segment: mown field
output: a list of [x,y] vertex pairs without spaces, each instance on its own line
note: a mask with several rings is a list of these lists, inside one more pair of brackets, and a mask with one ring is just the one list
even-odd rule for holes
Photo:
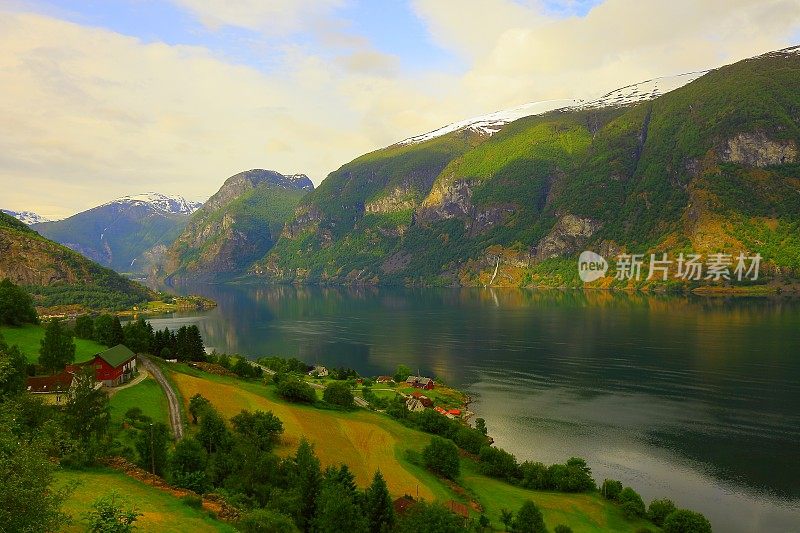
[[149,376],[141,382],[131,387],[122,389],[112,393],[110,400],[112,425],[121,425],[125,413],[130,409],[136,407],[142,410],[142,414],[148,416],[155,422],[162,422],[169,425],[167,400],[160,386],[152,377]]
[[193,394],[202,393],[226,416],[233,416],[243,409],[272,411],[284,422],[284,439],[277,453],[286,454],[292,453],[303,435],[312,441],[323,466],[345,462],[354,473],[359,486],[366,486],[375,470],[380,469],[386,479],[393,496],[408,494],[424,498],[442,501],[454,499],[463,501],[465,496],[480,503],[496,531],[505,529],[499,519],[501,509],[518,510],[527,499],[533,500],[542,510],[546,523],[551,530],[558,524],[569,525],[576,532],[616,531],[633,533],[644,527],[655,530],[653,525],[641,520],[628,521],[617,506],[594,494],[571,494],[523,489],[482,475],[477,470],[477,464],[469,458],[462,458],[462,473],[458,483],[465,489],[457,492],[438,478],[406,459],[406,450],[420,451],[431,440],[429,435],[406,427],[383,415],[363,410],[344,412],[288,403],[278,398],[271,386],[202,373],[183,365],[171,365],[170,379],[175,383],[187,404]]
[[225,416],[232,417],[244,409],[271,411],[283,421],[284,431],[282,443],[277,452],[286,456],[294,451],[303,436],[315,444],[317,453],[323,466],[345,463],[351,468],[360,486],[367,486],[377,468],[381,470],[393,495],[411,494],[430,499],[448,496],[447,490],[430,474],[405,460],[404,455],[407,449],[421,450],[429,440],[428,436],[364,411],[345,412],[322,410],[307,406],[292,405],[278,399],[272,389],[259,384],[242,382],[229,378],[208,375],[196,376],[174,371],[170,377],[180,390],[186,404],[192,395],[199,393],[206,397]]
[[[40,343],[44,336],[44,327],[39,325],[27,325],[19,327],[2,327],[0,330],[7,344],[12,345],[17,345],[22,352],[27,358],[29,362],[34,363],[38,361],[40,347]],[[90,340],[78,339],[74,339],[76,348],[75,357],[75,362],[82,362],[92,359],[94,355],[107,349],[107,347]]]
[[64,511],[72,517],[72,525],[65,530],[73,533],[87,531],[86,523],[82,521],[83,515],[91,510],[91,504],[99,497],[116,491],[126,503],[126,507],[133,507],[143,514],[136,522],[137,530],[170,533],[182,533],[188,531],[195,533],[218,532],[236,532],[234,527],[212,518],[204,511],[190,507],[174,496],[111,469],[99,468],[77,471],[64,469],[57,472],[56,479],[59,486],[76,483],[74,491],[64,505]]

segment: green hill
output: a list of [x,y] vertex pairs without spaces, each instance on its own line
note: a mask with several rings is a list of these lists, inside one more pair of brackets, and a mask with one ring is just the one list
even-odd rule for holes
[[286,220],[290,218],[300,200],[314,186],[305,175],[285,176],[273,171],[263,170],[251,170],[230,177],[215,195],[210,198],[192,217],[184,230],[167,251],[166,268],[158,274],[172,282],[178,282],[188,279],[218,279],[245,272],[251,263],[265,254],[277,240]]
[[482,285],[489,281],[499,261],[495,285],[535,285],[580,286],[574,259],[583,249],[593,249],[610,258],[619,253],[686,252],[760,253],[764,258],[761,271],[771,278],[790,278],[800,273],[800,123],[800,56],[796,48],[767,54],[714,70],[687,85],[652,100],[622,107],[574,107],[517,120],[490,137],[461,130],[417,144],[397,145],[360,157],[330,175],[315,192],[306,196],[277,244],[251,271],[255,274],[281,281],[442,285]]
[[13,283],[24,286],[34,297],[36,305],[40,307],[71,306],[73,311],[89,309],[98,310],[102,309],[115,310],[128,308],[155,298],[154,294],[147,288],[91,261],[76,252],[47,239],[9,215],[0,212],[0,279],[9,278]]

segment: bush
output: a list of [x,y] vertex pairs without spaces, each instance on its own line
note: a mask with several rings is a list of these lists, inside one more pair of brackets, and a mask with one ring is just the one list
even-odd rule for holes
[[616,500],[621,492],[622,492],[623,486],[621,482],[616,480],[605,479],[600,489],[601,495],[605,498],[609,500]]
[[257,509],[243,516],[238,523],[240,529],[246,533],[293,533],[299,531],[292,520],[287,516],[271,510],[263,509]]
[[316,394],[313,388],[307,383],[299,379],[294,378],[282,380],[277,386],[277,391],[280,396],[289,401],[299,403],[314,403],[316,400]]
[[479,452],[480,468],[481,472],[492,477],[512,481],[520,477],[519,467],[513,455],[499,448],[488,446],[484,446]]
[[638,517],[646,517],[646,512],[645,505],[640,495],[631,488],[626,486],[620,493],[618,497],[622,509],[626,516],[630,519]]
[[648,519],[660,527],[663,526],[664,521],[669,514],[676,510],[675,504],[670,499],[656,499],[650,503],[647,514]]
[[573,532],[572,528],[566,525],[560,524],[561,525],[557,525],[554,529],[554,533],[573,533]]
[[565,465],[555,465],[551,468],[550,473],[551,481],[555,489],[564,492],[583,492],[595,489],[595,483],[591,476],[591,470],[583,459],[574,457],[569,459]]
[[423,451],[423,460],[425,465],[428,469],[451,479],[457,478],[460,470],[460,464],[457,446],[452,441],[438,437],[433,437],[429,445],[426,446]]
[[541,511],[538,508],[532,501],[528,500],[522,506],[513,519],[512,530],[516,533],[546,533],[546,529]]
[[340,382],[331,382],[325,389],[323,393],[323,400],[327,403],[343,407],[350,408],[354,407],[354,397],[351,388],[346,383]]
[[203,502],[202,497],[195,495],[188,494],[180,498],[183,503],[188,506],[197,509],[201,509]]
[[669,514],[664,521],[663,530],[666,533],[711,533],[712,529],[709,521],[702,514],[688,510],[682,509],[678,509]]

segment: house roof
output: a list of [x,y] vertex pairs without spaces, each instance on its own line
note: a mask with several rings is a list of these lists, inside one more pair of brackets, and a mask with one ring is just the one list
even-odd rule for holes
[[394,381],[393,377],[389,376],[378,376],[376,380],[378,382],[390,381]]
[[412,383],[417,382],[426,385],[430,382],[434,381],[430,378],[418,376],[409,376],[406,381],[408,383]]
[[47,376],[42,376],[28,377],[26,380],[26,388],[28,392],[38,393],[61,392],[69,390],[75,375],[71,373],[65,371],[58,374]]
[[102,359],[112,367],[117,368],[136,356],[129,348],[121,344],[119,344],[95,356]]
[[416,504],[416,502],[411,496],[405,495],[407,496],[400,497],[394,500],[393,503],[395,514],[399,515],[403,514]]

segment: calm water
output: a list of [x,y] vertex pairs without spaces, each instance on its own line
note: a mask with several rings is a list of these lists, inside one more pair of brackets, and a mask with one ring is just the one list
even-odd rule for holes
[[279,354],[333,366],[348,365],[367,375],[390,373],[399,362],[468,390],[475,398],[474,410],[485,419],[497,444],[523,459],[560,462],[571,456],[586,457],[597,479],[617,478],[637,489],[647,501],[664,495],[708,515],[717,531],[800,531],[800,302],[793,300],[685,298],[483,289],[406,290],[225,286],[204,286],[191,289],[216,299],[220,307],[207,313],[178,315],[151,321],[158,327],[197,323],[208,345],[218,350],[252,356]]

